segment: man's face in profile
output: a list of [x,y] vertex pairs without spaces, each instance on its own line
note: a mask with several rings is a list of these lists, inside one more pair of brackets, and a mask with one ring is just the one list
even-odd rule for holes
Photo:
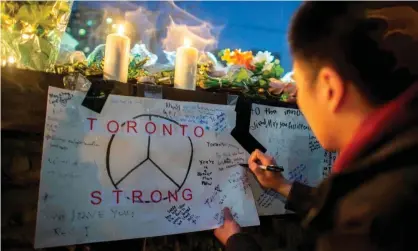
[[296,83],[298,89],[297,94],[297,103],[301,111],[304,115],[313,132],[324,149],[334,150],[335,148],[333,128],[334,128],[338,125],[335,123],[337,114],[335,112],[335,96],[332,92],[332,85],[337,85],[343,83],[335,83],[339,79],[334,77],[326,77],[335,75],[332,69],[324,67],[317,71],[313,71],[312,68],[301,60],[295,59],[293,66],[294,73],[293,77]]

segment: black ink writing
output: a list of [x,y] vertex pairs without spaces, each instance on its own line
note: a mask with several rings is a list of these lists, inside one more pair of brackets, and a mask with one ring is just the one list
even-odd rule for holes
[[289,171],[289,180],[294,181],[296,181],[304,184],[308,184],[308,180],[305,174],[306,168],[307,168],[306,165],[302,164],[300,164],[295,168]]
[[321,147],[318,141],[315,136],[311,135],[309,135],[309,148],[311,152],[313,152],[317,150],[321,149]]
[[238,188],[246,194],[247,194],[247,189],[249,186],[249,181],[248,177],[245,172],[241,173],[242,172],[233,172],[228,179],[228,182],[233,185],[232,188],[232,189],[236,189]]
[[[90,167],[89,163],[81,163],[77,160],[72,160],[64,158],[56,157],[48,157],[46,161],[48,162],[46,163],[59,167],[64,167],[65,165],[65,169],[68,170],[68,167],[72,170],[86,169]],[[52,171],[54,170],[49,170]]]
[[238,149],[238,151],[230,152],[216,153],[217,162],[218,170],[221,171],[234,167],[241,163],[245,163],[246,161],[243,156],[244,152]]
[[213,203],[218,194],[222,192],[222,190],[221,190],[219,185],[217,185],[214,189],[213,193],[212,194],[209,198],[206,199],[204,204],[208,206],[210,209],[211,207],[211,203]]
[[198,220],[201,217],[191,213],[191,209],[190,207],[185,205],[186,204],[182,204],[178,206],[173,206],[168,210],[167,211],[168,215],[164,216],[166,220],[175,225],[182,225],[183,222],[188,222],[196,225]]
[[122,210],[112,209],[109,211],[111,211],[113,218],[129,217],[133,218],[134,216],[134,212],[129,210]]
[[284,112],[285,115],[288,116],[300,116],[302,115],[300,111],[301,110],[293,109],[286,109]]
[[268,190],[264,190],[257,200],[257,205],[259,205],[261,207],[266,208],[270,207],[275,199],[281,199],[281,195],[273,190],[269,189]]
[[77,140],[73,139],[75,140],[67,140],[68,143],[75,145],[76,149],[77,148],[81,145],[86,146],[95,146],[95,147],[99,146],[95,141],[87,142],[81,140]]
[[45,127],[45,131],[50,132],[56,132],[58,128],[58,125],[56,124],[46,122]]
[[69,145],[71,145],[77,148],[80,146],[87,146],[98,147],[99,145],[94,140],[92,141],[87,141],[75,139],[67,139],[48,134],[48,135],[45,136],[46,140],[51,141],[50,146],[50,147],[55,148],[57,148],[61,150],[67,150]]
[[44,193],[43,197],[42,195],[42,200],[43,200],[45,204],[47,201],[50,197],[51,196],[47,193]]
[[170,118],[175,117],[177,116],[177,112],[172,110],[163,109],[163,115]]
[[[52,229],[52,230],[55,236],[63,237],[72,235],[76,233],[77,231],[75,227],[72,227],[68,229],[63,228],[59,227],[55,228]],[[85,236],[88,237],[89,235],[89,231],[88,231],[90,227],[88,226],[84,226],[80,228],[84,231]]]
[[104,211],[100,210],[84,211],[80,211],[72,210],[71,222],[80,221],[86,221],[96,219],[100,219],[104,218]]
[[222,156],[225,157],[233,157],[239,155],[243,155],[245,152],[240,149],[236,149],[238,150],[233,152],[228,152],[216,153],[216,155],[218,159],[222,157]]
[[303,123],[299,123],[285,122],[280,122],[280,128],[286,128],[294,130],[304,130],[302,131],[310,130],[310,127]]
[[69,100],[70,100],[73,98],[73,94],[72,94],[69,92],[62,92],[57,94],[51,93],[49,95],[49,103],[51,104],[55,104],[59,103],[63,106],[66,106]]
[[277,110],[273,108],[267,107],[266,107],[264,111],[265,111],[265,114],[269,115],[273,115],[277,114]]
[[216,122],[214,126],[214,131],[216,132],[220,132],[224,130],[227,126],[226,119],[226,114],[223,112],[217,115],[216,116]]
[[201,184],[204,186],[208,186],[212,185],[212,178],[211,176],[212,174],[213,173],[208,171],[208,166],[203,166],[204,169],[203,172],[197,172],[197,176],[200,177],[201,177]]
[[212,163],[212,165],[216,163],[214,161],[209,159],[210,160],[199,160],[199,164],[202,165],[211,165]]
[[48,175],[52,175],[58,177],[56,178],[69,179],[76,179],[81,177],[83,176],[79,173],[78,173],[71,171],[63,172],[65,171],[48,170],[47,173]]
[[227,197],[228,196],[224,195],[220,198],[219,203],[219,205],[223,205],[224,202]]
[[334,161],[335,163],[336,155],[337,155],[336,152],[330,152],[326,151],[324,154],[323,167],[323,173],[322,173],[324,178],[328,177],[331,172]]
[[228,165],[232,163],[232,160],[230,158],[226,157],[226,158],[220,160],[219,159],[217,163],[220,167],[220,165]]
[[50,135],[46,135],[46,140],[49,140],[54,141],[60,143],[68,143],[76,146],[77,148],[79,145],[90,146],[99,146],[95,141],[87,142],[83,140],[73,139],[69,139],[61,138],[56,136]]
[[89,228],[87,225],[85,228],[84,226],[85,232],[85,236],[88,237],[88,232],[89,234],[88,230]]
[[258,107],[253,108],[251,110],[252,114],[259,115],[260,115],[260,108]]
[[66,214],[64,213],[55,213],[51,216],[47,215],[44,214],[47,219],[54,221],[64,221],[66,218]]
[[232,148],[230,147],[238,149],[240,149],[236,146],[228,143],[220,142],[206,142],[208,147],[225,147]]
[[52,148],[56,148],[62,150],[67,150],[68,148],[69,147],[58,145],[60,144],[55,144],[51,143],[50,146]]
[[260,120],[255,120],[250,126],[250,130],[255,130],[259,128],[271,128],[278,129],[285,128],[293,130],[301,130],[303,131],[310,130],[310,128],[307,124],[303,123],[295,123],[290,121],[286,122],[273,120],[274,119],[268,119],[264,118]]
[[180,111],[181,108],[179,104],[172,103],[170,102],[166,102],[166,108],[168,108],[176,111]]
[[68,234],[72,234],[74,230],[74,228],[70,229],[72,230],[66,231],[61,228],[54,228],[53,230],[55,235],[58,236],[66,236]]
[[279,125],[279,122],[275,121],[276,120],[268,119],[265,118],[261,120],[255,120],[251,126],[250,124],[250,130],[256,130],[258,128],[273,128],[278,129]]

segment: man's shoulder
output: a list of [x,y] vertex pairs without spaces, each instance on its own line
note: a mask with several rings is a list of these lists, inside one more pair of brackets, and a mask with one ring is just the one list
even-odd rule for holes
[[[418,212],[418,165],[413,166],[401,166],[386,172],[378,173],[363,183],[351,189],[333,205],[334,209],[329,219],[332,222],[330,230],[330,235],[323,235],[321,241],[329,242],[344,236],[355,236],[361,240],[365,246],[371,245],[379,250],[407,250],[411,245],[416,247],[415,241],[418,223],[418,217],[416,217]],[[344,245],[344,242],[336,245]]]
[[[322,183],[317,190],[317,203],[310,211],[304,222],[306,226],[310,226],[322,231],[360,232],[367,232],[375,220],[385,218],[398,217],[400,225],[404,223],[408,217],[414,217],[418,212],[418,163],[409,162],[412,164],[406,165],[399,165],[394,168],[386,168],[385,164],[375,166],[368,168],[353,170],[330,176],[327,180]],[[396,215],[401,213],[402,217]]]
[[399,207],[404,205],[406,201],[412,202],[418,205],[418,164],[411,166],[399,166],[398,168],[378,173],[363,183],[360,184],[349,191],[343,196],[338,204],[339,217],[352,217],[356,215],[358,217],[362,214],[366,217],[372,217],[376,215],[387,214]]

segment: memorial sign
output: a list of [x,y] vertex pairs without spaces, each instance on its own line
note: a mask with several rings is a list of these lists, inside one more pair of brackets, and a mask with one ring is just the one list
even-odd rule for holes
[[235,126],[235,112],[233,106],[217,105],[112,95],[109,96],[100,114],[92,111],[81,105],[86,93],[49,87],[45,127],[35,246],[38,248],[166,235],[213,229],[223,224],[222,208],[230,207],[235,218],[241,226],[251,226],[260,224],[246,170],[237,164],[247,162],[248,154],[229,133]]

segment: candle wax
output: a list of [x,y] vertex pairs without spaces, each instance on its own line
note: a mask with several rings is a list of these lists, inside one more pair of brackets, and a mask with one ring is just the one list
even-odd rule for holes
[[198,62],[198,50],[195,48],[186,46],[182,46],[177,49],[176,58],[175,70],[174,83],[175,88],[191,90],[195,90],[196,88],[197,60]]
[[111,80],[115,80],[121,82],[126,83],[128,79],[129,56],[130,46],[130,40],[127,36],[120,34],[111,34],[107,36],[105,50],[105,58],[103,74],[104,74],[104,79]]

